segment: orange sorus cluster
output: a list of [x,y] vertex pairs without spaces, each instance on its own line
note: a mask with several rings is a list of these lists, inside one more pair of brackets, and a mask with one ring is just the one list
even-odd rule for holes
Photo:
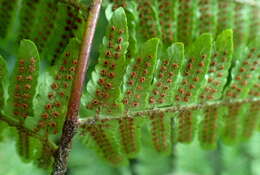
[[127,1],[125,0],[112,0],[113,4],[114,2],[113,6],[113,10],[115,10],[120,7],[126,8],[127,6]]
[[9,23],[10,25],[11,20],[11,16],[15,7],[16,3],[17,5],[17,0],[2,0],[4,1],[0,2],[0,37],[5,37],[8,27]]
[[31,91],[33,87],[32,86],[34,80],[32,79],[34,78],[33,73],[36,72],[36,59],[34,58],[28,59],[30,60],[19,59],[18,63],[16,79],[16,83],[14,89],[13,106],[14,104],[13,113],[14,115],[19,117],[26,118],[30,115],[32,115],[31,112],[31,106],[33,95]]
[[68,99],[69,101],[69,96],[71,85],[73,81],[77,64],[78,63],[77,59],[71,60],[73,61],[68,61],[70,56],[70,53],[65,53],[65,58],[62,65],[60,67],[59,71],[56,75],[55,80],[51,85],[51,91],[48,95],[49,103],[47,103],[44,107],[45,111],[41,114],[41,118],[38,124],[37,128],[35,128],[35,131],[39,131],[41,129],[46,129],[46,131],[52,130],[54,134],[57,134],[59,129],[57,121],[58,122],[62,122],[62,119],[64,116],[62,109],[62,106],[67,105]]
[[[55,61],[61,54],[64,50],[65,46],[68,44],[69,40],[75,36],[75,32],[79,27],[79,25],[83,22],[81,17],[79,15],[79,9],[71,6],[70,5],[66,5],[67,10],[66,11],[65,18],[62,19],[65,20],[65,25],[61,27],[63,28],[61,34],[60,32],[60,37],[57,42],[55,48],[53,57],[51,61],[52,61],[53,64]],[[63,15],[65,14],[61,14],[59,15]],[[57,29],[58,31],[58,28]]]
[[154,6],[153,1],[147,0],[138,0],[138,8],[140,20],[140,25],[142,26],[141,31],[141,32],[144,36],[146,39],[154,37],[159,36],[159,31],[157,21],[154,13],[152,8],[153,4]]
[[245,5],[244,5],[240,3],[235,3],[235,7],[234,24],[234,32],[236,41],[235,41],[236,46],[239,46],[240,44],[245,43],[246,31],[246,21],[245,14],[246,16],[245,9]]
[[218,32],[220,32],[224,30],[225,29],[233,27],[231,26],[232,24],[232,20],[229,20],[233,18],[232,17],[230,14],[232,5],[232,1],[220,0],[218,2],[218,12],[217,17],[218,15],[218,22],[217,20],[218,26]]
[[198,19],[200,20],[199,23],[200,34],[208,32],[212,32],[213,28],[212,13],[212,0],[200,0],[199,3],[200,18]]
[[91,124],[85,127],[86,130],[99,148],[101,152],[101,153],[104,157],[106,159],[112,163],[115,164],[119,164],[123,159],[116,149],[115,150],[115,145],[112,144],[113,140],[109,137],[108,136],[109,133],[106,132],[106,129],[110,127],[109,124],[110,123],[103,122],[102,123],[93,125],[93,123],[91,126]]
[[136,141],[137,141],[136,129],[137,131],[135,119],[131,117],[124,117],[119,119],[119,128],[120,132],[121,144],[125,153],[127,154],[131,154],[137,152],[138,150]]
[[[151,124],[151,131],[153,144],[155,148],[158,152],[164,152],[168,150],[169,145],[167,142],[168,132],[166,128],[167,128],[165,121],[165,117],[164,113],[161,113],[157,114],[153,114],[150,116]],[[169,124],[168,122],[167,124]]]
[[256,35],[257,37],[260,33],[259,30],[260,32],[260,23],[259,19],[260,17],[260,13],[259,6],[255,5],[254,5],[250,7],[250,15],[251,13],[250,17],[251,16],[249,20],[250,22],[250,27],[249,25],[250,33],[249,31],[250,36],[250,40],[252,40],[256,38]]
[[[249,95],[249,96],[256,97],[260,97],[260,76],[258,76],[258,77],[255,84],[253,86],[250,90]],[[258,58],[260,59],[260,54]]]
[[176,70],[178,70],[180,68],[179,64],[175,63],[170,63],[166,58],[165,61],[163,61],[159,69],[160,70],[158,75],[156,79],[157,79],[157,81],[153,90],[152,89],[152,94],[149,99],[149,103],[152,104],[161,104],[166,102],[165,99],[165,98],[169,97],[169,90],[171,90],[171,88],[170,88],[172,83],[175,78],[173,77],[177,77]]
[[124,71],[124,67],[122,67],[123,57],[123,53],[126,48],[123,48],[124,40],[125,36],[126,38],[125,31],[121,28],[119,28],[115,26],[111,26],[108,38],[110,39],[105,47],[106,49],[103,54],[102,52],[104,58],[100,59],[101,61],[101,70],[99,70],[99,74],[101,75],[97,83],[100,87],[96,89],[95,98],[90,102],[92,103],[88,103],[86,107],[89,109],[93,109],[97,110],[95,111],[99,113],[101,108],[105,110],[105,112],[111,113],[112,111],[118,107],[118,106],[114,101],[111,105],[111,99],[116,98],[110,94],[113,93],[113,89],[117,88],[118,84],[118,81],[122,81],[123,72],[121,71]]
[[260,55],[256,55],[256,48],[252,48],[247,55],[245,59],[243,59],[242,63],[238,69],[238,73],[236,74],[234,78],[235,80],[232,82],[231,83],[230,87],[226,93],[227,98],[236,98],[240,95],[244,88],[247,88],[248,82],[251,78],[252,80],[253,75],[252,73],[257,70],[257,67],[259,64],[260,63],[258,59],[259,59]]
[[35,13],[36,9],[37,11],[36,7],[39,2],[39,0],[25,0],[23,1],[22,2],[22,6],[21,10],[22,15],[19,16],[21,16],[20,22],[21,20],[20,27],[20,33],[18,37],[18,43],[21,39],[28,38],[29,38],[30,34],[32,30],[33,23],[36,16],[34,15],[38,13]]
[[[50,2],[46,2],[42,8],[45,8],[43,20],[41,24],[40,23],[41,27],[38,29],[37,33],[35,33],[33,38],[32,39],[37,45],[39,49],[40,53],[41,52],[45,45],[47,40],[51,33],[54,28],[56,15],[57,13],[58,8],[57,7],[57,3],[48,1]],[[26,14],[26,19],[28,16],[28,14]],[[29,28],[30,30],[30,26],[26,28]],[[29,6],[29,10],[31,10],[30,8]]]
[[249,139],[253,134],[254,129],[257,127],[257,124],[259,120],[260,106],[259,102],[251,102],[250,105],[248,112],[246,113],[244,117],[245,117],[243,125],[242,136],[244,138]]
[[134,107],[138,107],[142,104],[140,104],[140,100],[144,100],[146,94],[142,93],[139,93],[145,90],[143,85],[146,85],[149,81],[150,83],[150,78],[147,78],[147,74],[148,76],[150,72],[149,73],[150,67],[153,65],[148,61],[153,58],[150,55],[145,58],[142,58],[140,57],[136,59],[136,63],[133,66],[133,68],[128,79],[127,86],[129,87],[125,94],[125,99],[124,97],[123,102],[127,107],[131,108]]
[[[205,66],[205,58],[207,58],[207,56],[206,55],[202,55],[200,58],[201,61],[197,62],[194,57],[190,58],[187,63],[183,74],[183,79],[181,83],[182,87],[181,85],[179,89],[178,88],[178,92],[175,96],[175,100],[178,102],[189,102],[191,97],[193,96],[192,91],[197,88],[196,85],[197,83],[201,82],[201,79],[199,75],[201,75]],[[190,78],[190,76],[192,81],[187,80]]]
[[224,82],[223,81],[224,73],[225,68],[227,70],[225,66],[227,66],[226,63],[228,60],[227,55],[228,53],[224,51],[223,53],[217,53],[213,54],[211,62],[209,67],[208,74],[209,72],[209,77],[207,81],[207,86],[205,87],[205,91],[203,91],[199,97],[200,97],[201,101],[213,100],[217,98],[218,98],[215,94],[222,90],[223,83],[226,83]]
[[228,114],[224,115],[224,120],[225,122],[223,130],[223,134],[224,138],[228,141],[234,141],[236,140],[238,135],[239,113],[242,106],[242,104],[231,104],[227,106],[228,108]]
[[202,122],[202,123],[199,134],[201,135],[199,137],[202,144],[213,145],[217,140],[217,130],[218,122],[217,124],[218,117],[219,115],[216,107],[210,107],[204,110],[205,114],[204,119]]
[[178,23],[178,40],[183,42],[186,44],[190,44],[193,35],[192,30],[193,32],[193,27],[194,23],[193,18],[194,14],[192,4],[193,3],[192,0],[180,0],[179,2],[179,6]]
[[174,23],[174,9],[173,2],[170,0],[158,0],[159,10],[159,16],[162,33],[162,38],[165,43],[172,43],[174,39],[174,33],[173,31],[175,26],[173,25]]
[[193,118],[192,111],[182,111],[178,116],[178,141],[181,142],[191,142],[193,138],[193,128],[194,130]]

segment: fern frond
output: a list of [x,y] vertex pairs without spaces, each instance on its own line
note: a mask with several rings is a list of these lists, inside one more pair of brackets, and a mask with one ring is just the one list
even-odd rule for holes
[[[169,115],[173,115],[169,113],[155,113],[150,116],[150,131],[153,145],[156,151],[161,152],[166,152],[166,153],[170,152],[171,148],[171,132],[170,121],[171,119]],[[169,116],[166,116],[167,115]]]
[[85,144],[90,147],[92,147],[98,151],[101,155],[104,158],[108,161],[113,164],[120,164],[125,161],[125,160],[124,156],[120,153],[119,149],[119,145],[115,139],[115,128],[117,128],[115,121],[111,121],[101,120],[101,121],[94,124],[86,125],[81,129],[83,129],[83,133],[87,133],[87,135],[85,135],[83,139],[85,138]]
[[175,40],[176,42],[176,26],[177,18],[176,20],[177,1],[167,0],[158,0],[159,17],[159,21],[161,26],[162,40],[164,43],[169,45],[171,43]]
[[[226,83],[229,71],[231,64],[233,53],[233,33],[231,30],[227,30],[219,34],[215,43],[210,65],[207,76],[207,83],[204,89],[199,96],[201,102],[211,101],[220,99],[222,96],[223,90]],[[218,114],[217,108],[205,108],[205,115],[200,125],[200,130],[199,134],[200,141],[202,146],[206,148],[214,148],[216,140],[218,125]]]
[[138,152],[139,152],[140,148],[140,120],[136,118],[128,117],[123,117],[118,120],[119,126],[119,130],[120,144],[122,148],[122,151],[130,158],[135,157]]
[[123,88],[125,89],[123,91],[124,95],[123,102],[125,106],[125,110],[127,111],[131,109],[132,110],[136,111],[137,110],[144,109],[148,106],[148,101],[149,93],[151,89],[151,84],[154,74],[155,69],[157,62],[157,54],[159,43],[159,39],[154,38],[147,41],[140,49],[137,57],[132,59],[131,62],[127,68],[127,74],[125,75]]
[[18,0],[0,0],[0,38],[4,38],[6,37],[14,19],[15,18],[17,6],[19,2]]
[[[182,74],[181,84],[175,92],[175,99],[174,104],[182,104],[193,103],[197,102],[198,96],[206,82],[206,74],[208,70],[209,65],[211,56],[212,42],[212,36],[209,34],[203,34],[196,40],[194,44],[192,44],[190,49],[186,55],[185,65],[181,74]],[[190,142],[192,141],[195,122],[196,122],[195,117],[197,115],[196,112],[188,111],[180,112],[177,117],[178,119],[178,141],[183,142]]]
[[253,5],[248,8],[250,8],[249,17],[250,24],[249,29],[249,39],[250,41],[253,40],[260,35],[260,21],[259,23],[260,13],[259,6],[255,5]]
[[[247,98],[250,90],[252,87],[254,82],[258,77],[258,73],[257,66],[259,66],[258,53],[259,55],[259,45],[256,40],[250,44],[249,47],[242,56],[236,63],[235,67],[232,70],[231,74],[232,78],[231,82],[224,92],[224,99],[231,100],[237,98]],[[239,120],[244,113],[246,109],[245,105],[239,104],[241,105],[231,105],[227,107],[223,107],[222,110],[228,112],[223,114],[225,125],[223,129],[223,138],[226,143],[233,143],[237,141],[239,134],[238,135],[239,125]]]
[[144,0],[136,0],[136,1],[138,5],[139,19],[140,21],[139,26],[141,26],[141,28],[138,28],[138,29],[144,38],[146,40],[153,37],[159,37],[160,39],[161,34],[161,30],[159,21],[158,17],[158,13],[156,10],[156,1]]
[[182,72],[184,60],[184,45],[181,43],[174,43],[167,49],[167,53],[160,56],[161,57],[159,61],[158,67],[155,73],[155,76],[152,85],[152,91],[150,92],[149,99],[149,104],[152,106],[162,106],[171,104],[173,101],[173,92],[175,92],[179,85],[178,82],[180,74],[180,72]]
[[224,30],[233,28],[234,18],[234,4],[233,0],[218,0],[217,3],[218,8],[217,19],[217,34],[218,34]]
[[[46,0],[32,1],[26,0],[22,2],[20,15],[19,19],[21,23],[19,27],[19,35],[18,40],[26,38],[33,40],[36,44],[38,46],[41,57],[48,60],[53,64],[59,57],[62,53],[69,42],[71,38],[76,37],[82,38],[82,28],[84,27],[84,23],[83,16],[81,10],[67,3],[62,3],[57,0]],[[32,14],[32,8],[36,12]]]
[[195,36],[195,14],[195,7],[196,3],[192,0],[178,0],[178,23],[177,27],[178,37],[178,41],[180,41],[187,45],[191,44],[192,41],[194,36]]
[[[44,5],[43,1],[37,1],[27,0],[23,0],[21,3],[21,7],[19,15],[19,19],[20,25],[18,31],[18,35],[17,40],[18,42],[23,39],[29,39],[30,37],[30,33],[32,32],[35,21],[38,16],[44,14],[42,9],[44,9],[45,5],[43,8],[42,6]],[[50,1],[46,1],[46,6],[49,2],[51,5]],[[51,15],[53,13],[48,13],[48,15]],[[51,8],[53,7],[49,6],[50,9],[53,9]]]
[[181,73],[181,84],[175,93],[175,104],[178,104],[193,103],[197,102],[198,96],[206,82],[206,76],[210,62],[212,49],[212,36],[209,34],[202,34],[191,46],[187,52],[184,67],[182,72]]
[[37,139],[33,137],[28,136],[27,133],[23,132],[22,130],[18,130],[17,133],[18,136],[17,139],[16,145],[18,153],[21,157],[24,162],[30,162],[30,161],[38,159],[42,153],[42,143]]
[[[246,44],[247,42],[249,32],[248,23],[249,25],[248,19],[249,21],[248,17],[247,12],[248,14],[248,6],[245,5],[240,3],[235,3],[234,12],[235,10],[234,17],[234,34],[235,34],[234,38],[235,48],[237,48]],[[242,50],[241,48],[240,50]]]
[[[40,133],[45,135],[52,134],[57,134],[61,132],[62,128],[65,118],[68,103],[71,91],[72,82],[73,82],[76,69],[78,62],[79,51],[78,49],[80,45],[78,39],[72,39],[61,56],[57,65],[54,71],[54,79],[50,85],[50,89],[47,95],[48,97],[43,107],[37,110],[38,115],[30,119],[27,123],[28,128],[34,128],[34,131],[40,132]],[[43,99],[38,99],[41,100]]]
[[214,7],[214,0],[199,0],[198,4],[200,15],[198,23],[198,29],[200,34],[210,32],[213,34],[215,34],[216,30],[216,16],[214,12],[215,12]]
[[[39,36],[39,33],[45,32],[45,36],[42,36],[41,40],[43,40],[43,42],[46,42],[43,49],[42,52],[43,57],[50,61],[53,65],[56,61],[64,51],[64,50],[69,42],[73,37],[78,37],[78,39],[81,39],[83,34],[82,28],[84,27],[84,22],[83,17],[79,9],[75,9],[75,7],[72,7],[68,4],[62,3],[58,3],[57,7],[56,17],[52,27],[51,34],[47,35],[46,31],[42,31],[42,28],[37,28],[37,29],[34,36],[37,37]],[[46,21],[44,25],[48,25],[48,21]],[[47,42],[44,37],[48,37]],[[46,19],[41,19],[44,20]]]
[[126,68],[126,54],[129,43],[128,42],[128,35],[127,20],[126,15],[122,7],[113,12],[113,15],[108,26],[108,31],[103,39],[103,45],[100,51],[99,63],[96,65],[95,70],[92,74],[92,79],[88,82],[87,87],[87,91],[86,95],[88,98],[86,102],[86,107],[90,112],[100,114],[107,114],[112,115],[117,114],[122,112],[122,102],[120,102],[121,96],[121,92],[120,87]]
[[39,71],[39,55],[36,47],[34,43],[29,40],[22,40],[20,46],[18,56],[14,70],[12,74],[12,77],[9,89],[9,93],[10,97],[8,102],[9,108],[7,109],[10,115],[14,120],[19,121],[23,123],[25,119],[29,117],[34,115],[33,110],[33,100],[36,93],[36,89],[38,81]]

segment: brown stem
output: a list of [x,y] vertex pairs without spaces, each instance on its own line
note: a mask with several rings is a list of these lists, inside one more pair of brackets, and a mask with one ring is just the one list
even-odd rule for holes
[[76,73],[72,88],[72,92],[70,98],[66,120],[64,124],[61,138],[59,147],[55,156],[55,162],[53,171],[52,175],[64,175],[66,172],[68,159],[72,144],[72,140],[78,127],[78,113],[80,104],[80,100],[84,83],[87,66],[88,60],[90,54],[92,43],[94,36],[100,10],[101,6],[102,0],[93,0],[90,8],[89,15],[86,22],[87,22],[85,31],[83,36],[83,40],[80,54]]

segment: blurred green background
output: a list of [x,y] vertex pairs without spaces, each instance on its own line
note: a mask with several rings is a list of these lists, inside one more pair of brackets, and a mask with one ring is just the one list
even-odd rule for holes
[[[69,169],[67,175],[260,175],[260,133],[256,133],[252,139],[249,142],[236,145],[231,147],[220,144],[216,150],[212,151],[207,151],[200,148],[199,143],[195,141],[190,145],[179,144],[175,146],[173,155],[168,156],[164,156],[154,152],[152,148],[146,145],[145,144],[137,159],[130,161],[130,164],[119,167],[115,167],[111,166],[99,158],[94,151],[89,150],[79,142],[78,137],[75,140],[69,163]],[[26,164],[21,161],[16,152],[15,147],[14,139],[6,139],[0,143],[0,175],[43,175],[48,173],[39,169],[32,164]]]

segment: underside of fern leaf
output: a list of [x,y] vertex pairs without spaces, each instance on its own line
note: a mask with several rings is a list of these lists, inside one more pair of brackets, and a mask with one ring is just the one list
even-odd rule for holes
[[89,111],[95,114],[107,114],[112,115],[117,114],[122,112],[122,102],[120,102],[121,96],[120,87],[126,67],[126,54],[128,46],[128,36],[127,19],[123,8],[119,8],[114,12],[107,29],[108,29],[106,35],[103,39],[103,45],[100,49],[99,63],[96,65],[95,70],[92,74],[92,79],[88,82],[86,95],[88,99],[87,100],[85,105],[88,110]]

